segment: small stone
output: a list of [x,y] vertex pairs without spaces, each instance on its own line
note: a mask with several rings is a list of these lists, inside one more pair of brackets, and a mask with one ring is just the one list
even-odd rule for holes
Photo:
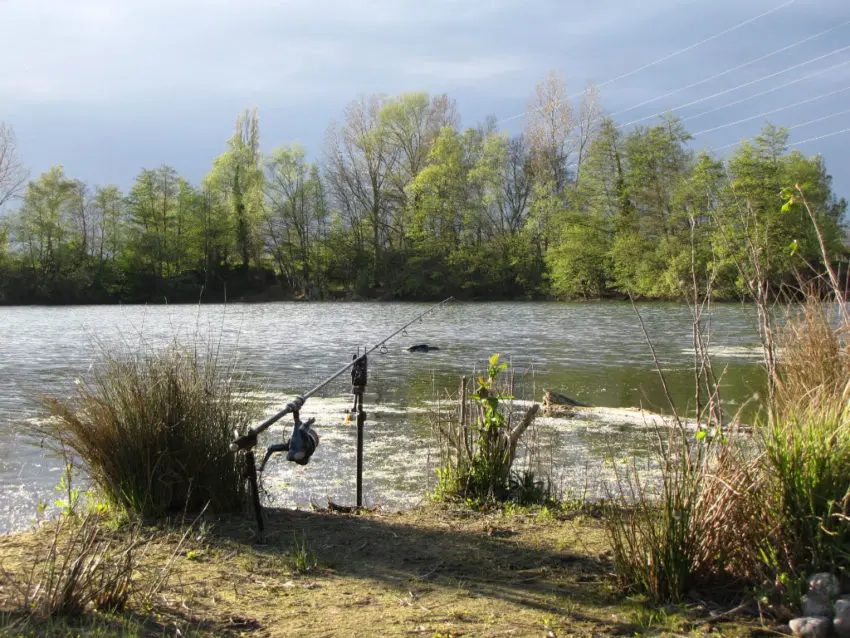
[[801,637],[808,638],[812,637],[817,638],[825,638],[829,636],[832,623],[828,617],[802,617],[791,620],[789,625],[794,635]]
[[829,600],[811,594],[802,596],[801,601],[803,615],[807,617],[831,617],[833,613],[832,605]]
[[818,573],[813,575],[808,579],[809,589],[809,594],[825,600],[832,600],[838,597],[841,593],[841,585],[839,580],[835,575],[828,573]]
[[850,595],[840,597],[835,603],[835,616],[833,622],[834,628],[836,633],[843,638],[850,638]]

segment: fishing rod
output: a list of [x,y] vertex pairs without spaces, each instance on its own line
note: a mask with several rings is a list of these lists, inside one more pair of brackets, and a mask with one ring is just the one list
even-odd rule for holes
[[450,296],[418,315],[400,328],[374,345],[359,356],[352,359],[349,363],[342,367],[309,391],[297,396],[280,411],[256,427],[249,429],[247,433],[235,439],[230,445],[231,451],[248,450],[256,446],[258,435],[285,416],[291,413],[299,411],[306,400],[362,360],[369,354],[380,348],[407,328],[431,313],[443,307],[455,298]]
[[[361,354],[357,351],[352,360],[310,390],[296,397],[281,410],[260,424],[234,439],[230,445],[231,451],[244,454],[246,466],[246,478],[250,481],[251,497],[258,528],[258,537],[262,541],[264,526],[257,474],[263,471],[268,460],[274,453],[287,452],[287,459],[305,466],[318,445],[319,436],[312,428],[315,419],[300,421],[300,409],[308,398],[350,369],[354,404],[351,411],[357,413],[357,450],[356,501],[358,508],[362,506],[363,431],[366,415],[363,405],[363,399],[367,378],[367,355],[380,348],[384,348],[389,341],[412,325],[434,311],[443,307],[455,298],[449,297],[421,313]],[[293,414],[294,426],[290,440],[268,446],[258,469],[253,451],[258,442],[258,435],[288,414]]]

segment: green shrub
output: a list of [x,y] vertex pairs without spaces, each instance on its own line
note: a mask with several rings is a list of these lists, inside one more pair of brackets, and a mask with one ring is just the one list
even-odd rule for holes
[[849,572],[850,568],[850,380],[850,349],[846,341],[848,327],[844,320],[837,324],[826,315],[828,306],[810,296],[801,314],[787,321],[781,333],[782,354],[777,367],[777,388],[766,423],[760,428],[765,480],[761,497],[774,524],[774,532],[762,547],[762,557],[777,579],[783,575],[802,576],[817,571]]
[[[527,499],[531,492],[521,487],[539,488],[539,493],[544,493],[543,487],[536,485],[532,474],[520,479],[520,486],[513,482],[511,473],[519,440],[536,416],[540,406],[534,403],[516,426],[511,424],[511,411],[504,406],[513,399],[498,376],[508,365],[499,363],[499,355],[495,354],[489,359],[487,377],[479,377],[477,390],[470,394],[464,377],[458,404],[458,414],[444,421],[438,417],[436,430],[441,450],[441,465],[437,471],[438,477],[437,498],[458,499],[479,503],[485,503],[505,500],[513,492]],[[530,485],[523,484],[530,480]]]
[[845,398],[831,405],[820,402],[811,407],[786,411],[781,418],[774,418],[763,430],[764,457],[768,510],[776,523],[776,532],[770,539],[770,549],[779,551],[776,567],[783,573],[809,574],[822,570],[848,572],[850,568],[850,383]]
[[35,433],[56,450],[71,449],[81,459],[90,477],[108,500],[146,518],[158,518],[174,513],[199,511],[207,502],[212,510],[222,512],[239,510],[244,500],[246,485],[234,454],[228,450],[234,430],[243,431],[250,417],[248,403],[237,394],[232,371],[219,365],[215,354],[202,355],[173,344],[160,350],[147,348],[140,352],[104,352],[87,380],[79,384],[77,396],[69,400],[49,399],[47,405],[52,418]]

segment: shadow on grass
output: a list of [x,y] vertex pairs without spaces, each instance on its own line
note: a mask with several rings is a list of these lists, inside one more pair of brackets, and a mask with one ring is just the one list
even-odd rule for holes
[[162,636],[175,635],[188,636],[237,635],[242,631],[248,631],[260,628],[255,621],[245,620],[240,623],[238,619],[229,626],[222,623],[209,621],[193,617],[189,614],[182,614],[169,609],[167,613],[141,614],[128,611],[115,614],[98,614],[86,613],[74,618],[61,618],[41,620],[28,617],[24,614],[11,612],[0,612],[0,636],[30,637],[103,636]]
[[[512,519],[456,510],[442,510],[434,508],[417,513],[356,515],[266,508],[265,543],[256,543],[256,528],[248,519],[234,519],[218,522],[212,534],[226,544],[235,543],[262,557],[272,560],[290,551],[299,542],[304,542],[315,555],[325,577],[370,581],[408,596],[417,592],[456,591],[478,598],[484,597],[543,614],[567,616],[574,620],[598,624],[601,618],[586,616],[580,607],[600,608],[619,601],[607,585],[611,565],[574,542],[576,546],[559,549],[558,526],[550,522],[539,527],[547,532],[536,536],[535,525],[517,525],[520,531],[513,531]],[[633,633],[634,626],[611,621],[610,614],[603,624],[605,633]]]

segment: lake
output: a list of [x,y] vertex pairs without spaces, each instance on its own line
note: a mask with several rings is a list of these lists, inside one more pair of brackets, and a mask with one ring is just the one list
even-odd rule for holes
[[[28,307],[0,307],[0,532],[25,528],[36,518],[38,502],[51,503],[60,497],[54,490],[62,473],[62,463],[21,435],[22,425],[41,418],[40,396],[68,397],[103,349],[136,348],[140,342],[156,346],[177,338],[183,343],[215,343],[222,359],[233,360],[251,379],[253,396],[263,404],[265,415],[272,415],[294,396],[308,390],[349,361],[356,348],[373,345],[430,306],[424,303],[313,302],[220,305]],[[455,302],[429,315],[390,342],[385,353],[370,355],[364,472],[365,504],[404,508],[422,501],[433,481],[436,450],[427,417],[435,398],[457,389],[460,377],[480,371],[495,352],[517,372],[517,399],[541,401],[544,387],[596,406],[645,408],[669,413],[649,350],[631,304],[615,302],[562,303],[546,302]],[[344,416],[351,402],[349,377],[346,373],[305,404],[302,417],[316,416],[321,442],[309,465],[302,468],[279,457],[272,459],[264,481],[273,505],[302,506],[354,502],[354,423],[344,425]],[[611,457],[639,452],[645,444],[647,428],[640,420],[613,418],[593,422],[553,418],[538,418],[533,434],[547,463],[546,469],[559,491],[599,496],[604,467]],[[753,307],[723,303],[712,308],[711,327],[715,365],[724,370],[722,401],[731,414],[763,387]],[[637,305],[680,411],[687,411],[693,401],[693,362],[690,309],[670,302]],[[271,427],[262,443],[279,440],[291,421]],[[439,351],[412,354],[405,349],[419,342],[439,346]]]

